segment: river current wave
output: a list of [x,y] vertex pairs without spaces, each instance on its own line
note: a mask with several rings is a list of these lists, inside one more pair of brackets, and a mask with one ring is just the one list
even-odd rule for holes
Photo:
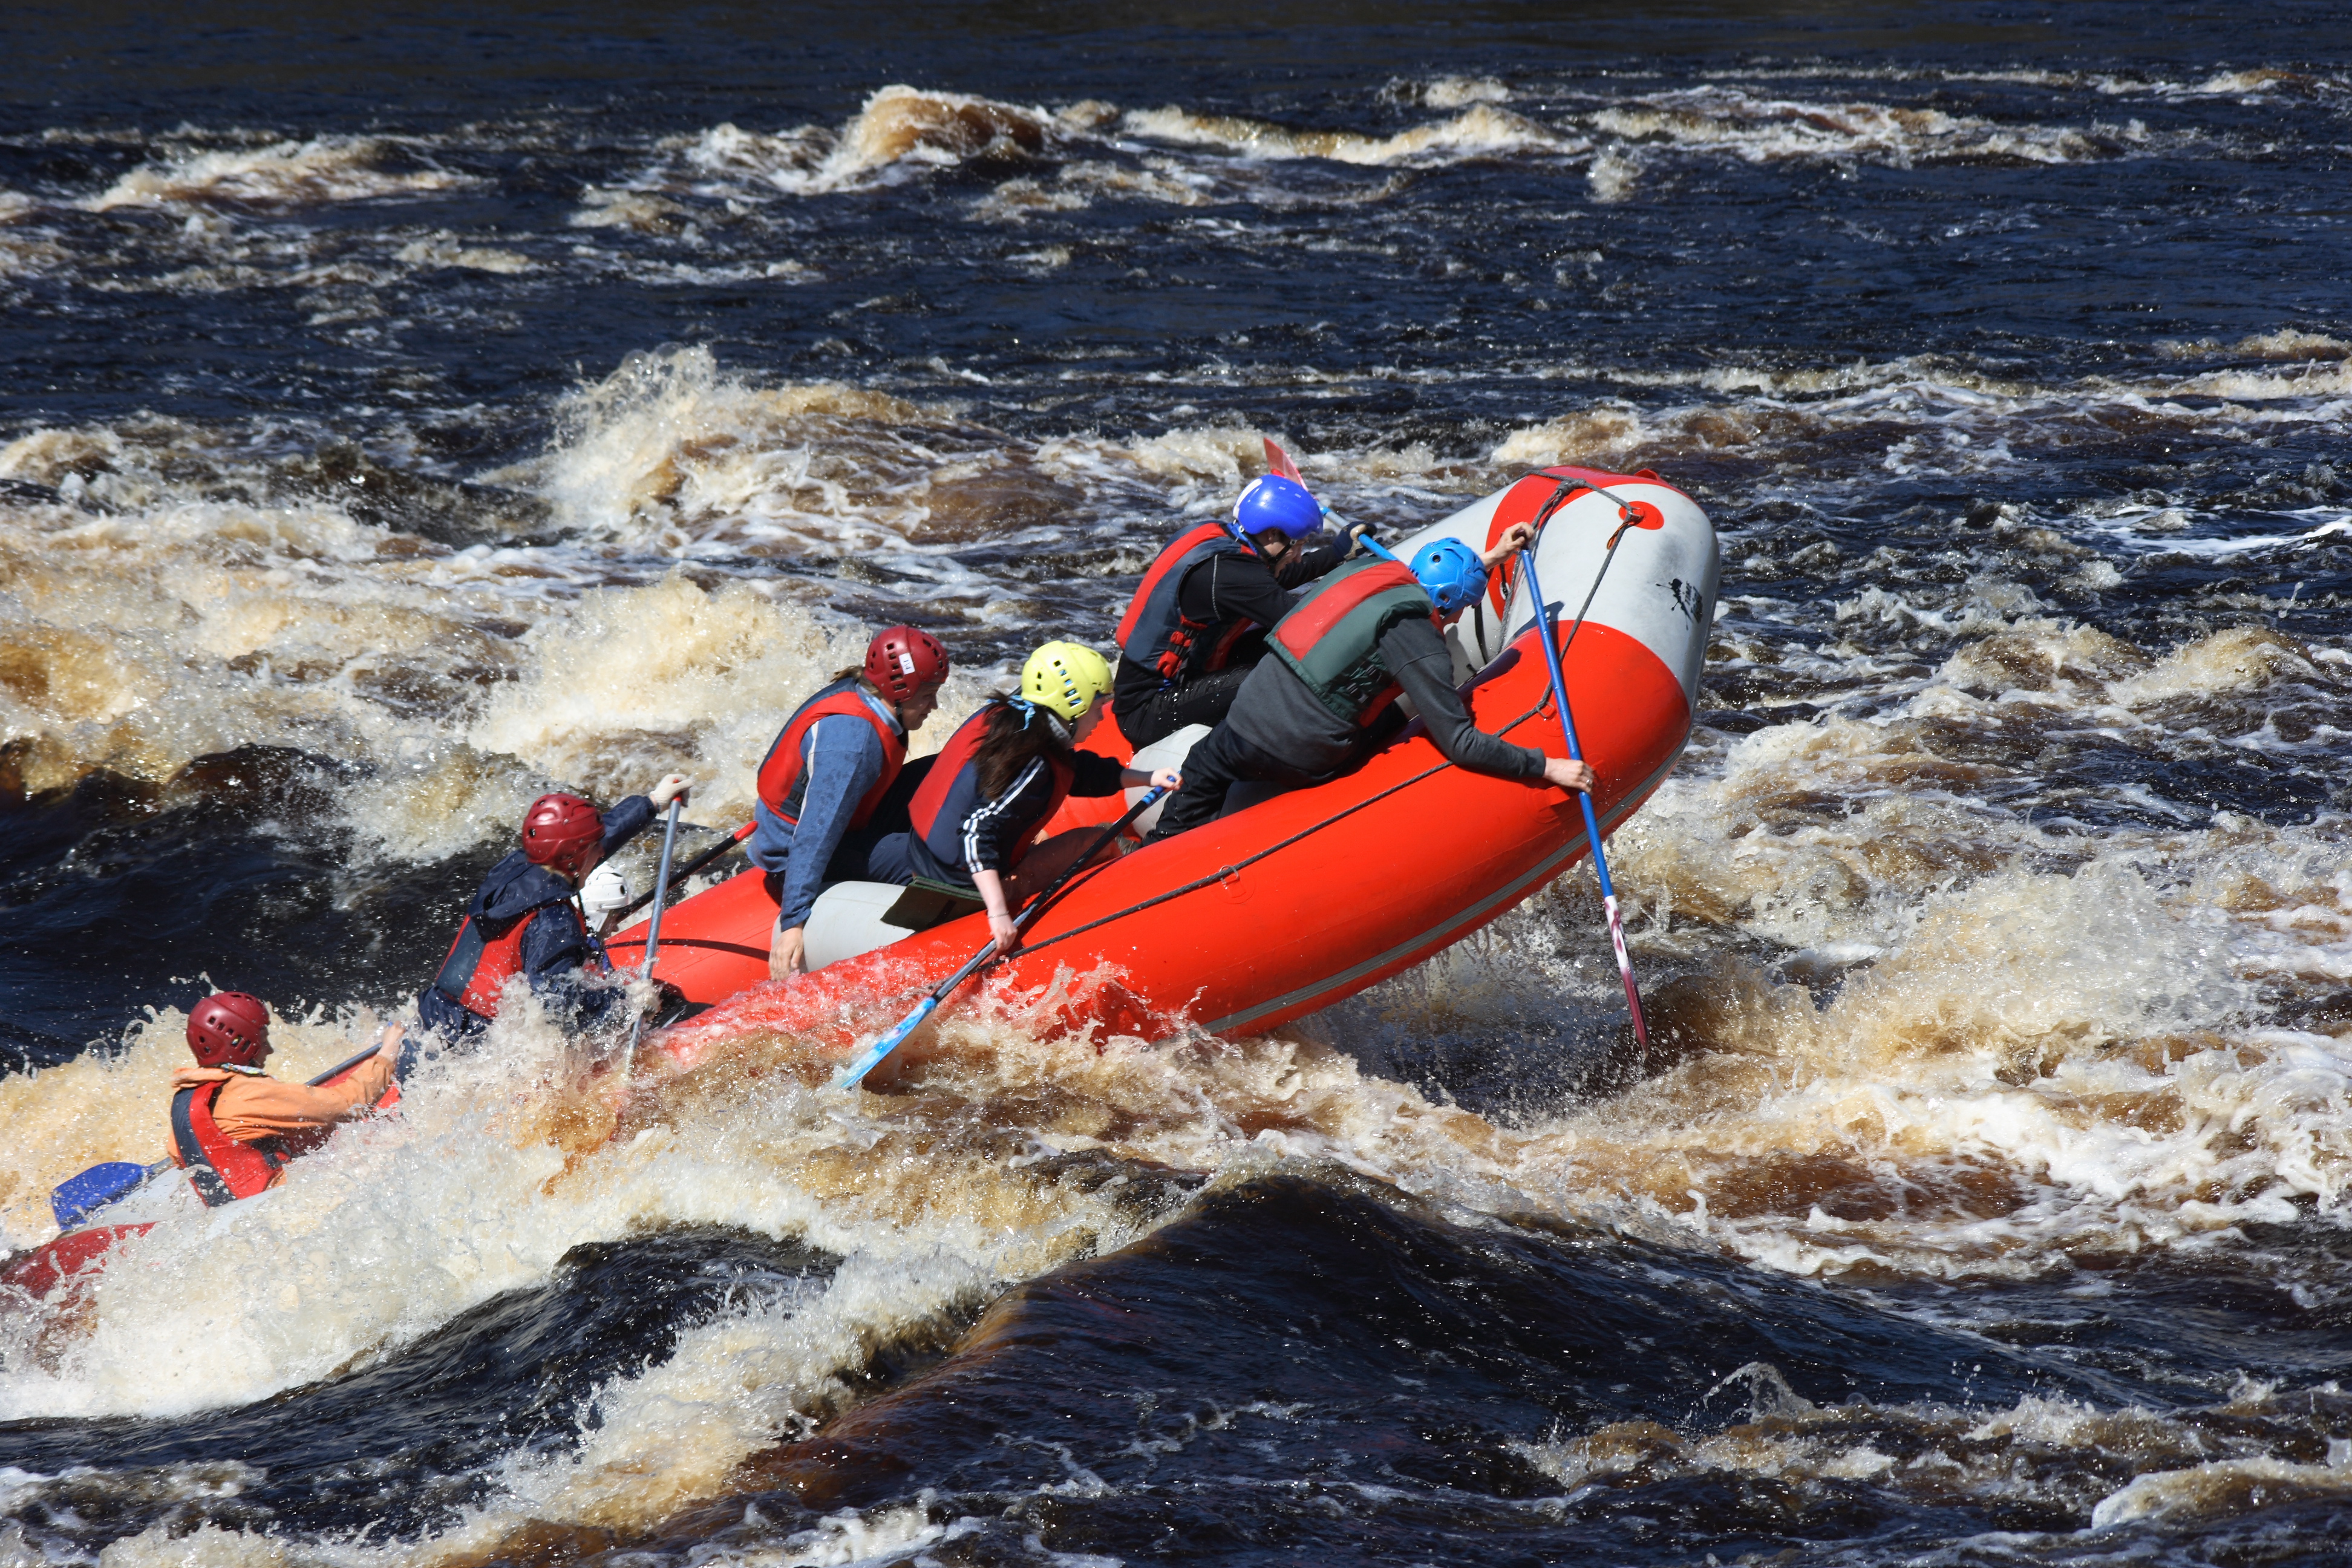
[[96,1161],[158,1159],[186,1008],[212,983],[270,998],[283,1077],[321,1069],[412,1003],[523,802],[559,785],[606,799],[691,773],[691,848],[734,826],[782,714],[895,619],[936,631],[960,662],[924,751],[1047,636],[1107,643],[1139,573],[1178,528],[1219,515],[1277,437],[1340,514],[1414,528],[1545,463],[1654,469],[1705,505],[1724,543],[1723,588],[1691,750],[1612,847],[1654,1038],[1637,1047],[1585,869],[1423,965],[1272,1035],[1073,1047],[1036,998],[982,992],[907,1093],[847,1100],[819,1089],[815,1043],[751,1023],[690,1072],[623,1086],[529,1007],[415,1077],[398,1115],[348,1127],[267,1197],[209,1213],[166,1184],[89,1299],[0,1312],[0,1560],[46,1564],[1356,1563],[2323,1563],[2352,1521],[2352,1406],[2341,1388],[2351,1129],[2352,330],[2325,191],[2344,178],[2352,47],[2339,18],[2278,5],[2235,26],[2097,5],[2029,25],[1986,6],[1909,30],[1862,8],[1598,20],[1578,50],[1493,7],[1445,21],[1349,5],[1273,35],[1223,15],[1016,39],[972,20],[747,22],[722,65],[614,26],[612,58],[565,37],[527,59],[436,23],[345,37],[302,18],[80,78],[68,23],[28,24],[25,89],[0,112],[0,335],[16,373],[0,416],[1,1241],[47,1241],[50,1187]]

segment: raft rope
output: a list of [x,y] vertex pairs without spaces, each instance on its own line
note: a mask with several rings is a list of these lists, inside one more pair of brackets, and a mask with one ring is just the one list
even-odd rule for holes
[[[1444,761],[1358,801],[1294,834],[1214,871],[1113,912],[1023,947],[1024,953],[1039,951],[1229,879],[1244,868],[1310,837],[1382,800],[1456,766],[1451,761]],[[1545,697],[1505,725],[1496,734],[1506,735],[1542,714],[1549,701],[1548,690]],[[1087,876],[1072,882],[1056,896],[1065,896],[1108,868],[1108,865],[1089,868]]]
[[[1636,506],[1622,500],[1612,491],[1572,479],[1563,479],[1538,513],[1533,524],[1534,542],[1538,542],[1545,527],[1559,509],[1572,500],[1579,490],[1602,495],[1619,506],[1620,522],[1605,544],[1602,562],[1559,651],[1564,658],[1598,592],[1623,533],[1641,520]],[[1540,605],[1536,618],[1541,623]]]

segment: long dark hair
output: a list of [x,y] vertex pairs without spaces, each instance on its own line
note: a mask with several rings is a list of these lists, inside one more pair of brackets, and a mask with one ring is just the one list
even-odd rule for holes
[[993,692],[983,710],[988,714],[988,728],[975,752],[981,795],[987,800],[999,799],[1013,784],[1032,761],[1040,756],[1066,752],[1072,746],[1050,709]]

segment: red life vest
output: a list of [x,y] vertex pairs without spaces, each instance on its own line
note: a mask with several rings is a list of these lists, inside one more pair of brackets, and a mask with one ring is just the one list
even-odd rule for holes
[[272,1139],[248,1144],[226,1136],[211,1115],[213,1107],[226,1081],[193,1086],[176,1092],[171,1106],[174,1153],[205,1206],[218,1206],[261,1193],[275,1180],[287,1161]]
[[1378,655],[1380,636],[1402,621],[1426,617],[1434,627],[1442,625],[1426,593],[1407,567],[1391,561],[1370,557],[1343,564],[1306,594],[1275,627],[1269,641],[1269,652],[1293,671],[1336,717],[1360,726],[1369,726],[1402,689]]
[[[445,996],[478,1016],[488,1020],[497,1016],[499,997],[506,982],[523,966],[520,950],[525,929],[543,909],[560,906],[540,905],[506,922],[497,934],[485,937],[483,922],[470,913],[465,918],[433,985]],[[578,925],[583,941],[587,939],[586,926],[576,905],[567,902],[560,905]]]
[[879,715],[860,691],[858,678],[852,676],[820,689],[792,714],[760,767],[757,776],[757,797],[773,815],[797,826],[806,786],[803,744],[809,729],[820,720],[834,715],[857,716],[872,726],[883,747],[884,765],[880,777],[860,800],[849,821],[850,827],[864,827],[899,773],[906,758],[906,740],[902,731]]
[[1189,675],[1224,668],[1234,647],[1255,624],[1245,617],[1230,623],[1192,620],[1181,612],[1181,584],[1193,566],[1221,555],[1244,555],[1246,547],[1222,523],[1204,523],[1181,534],[1162,550],[1144,575],[1115,634],[1122,659],[1156,669],[1165,686]]
[[[941,751],[909,805],[912,831],[938,863],[969,879],[971,869],[964,849],[964,825],[974,812],[991,804],[981,795],[977,752],[996,704],[984,706],[961,725]],[[1014,824],[1015,831],[1008,836],[1014,845],[1001,869],[1010,873],[1024,858],[1037,826],[1050,819],[1066,799],[1075,778],[1075,765],[1064,755],[1049,752],[1043,757],[1049,769],[1053,787],[1049,801],[1027,824]]]

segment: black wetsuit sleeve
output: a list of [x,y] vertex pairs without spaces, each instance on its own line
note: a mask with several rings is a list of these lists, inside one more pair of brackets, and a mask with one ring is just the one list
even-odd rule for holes
[[1294,549],[1276,575],[1280,585],[1286,589],[1294,589],[1326,575],[1347,557],[1349,545],[1343,534],[1337,542],[1324,542]]
[[1543,775],[1544,753],[1510,743],[1477,729],[1471,721],[1453,680],[1451,657],[1441,635],[1424,619],[1400,622],[1381,637],[1380,655],[1412,700],[1433,743],[1449,761],[1468,771],[1506,778],[1535,781]]
[[1188,617],[1200,622],[1226,623],[1246,619],[1269,627],[1286,614],[1293,602],[1264,562],[1254,555],[1216,555],[1191,569],[1180,587],[1180,606]]
[[1115,760],[1084,750],[1076,750],[1069,754],[1074,769],[1071,795],[1080,797],[1094,798],[1118,794],[1123,787],[1124,765]]
[[1034,833],[1046,816],[1053,798],[1051,772],[1042,758],[1033,760],[1003,795],[975,808],[964,820],[962,846],[966,868],[973,873],[982,870],[1004,871],[1007,857]]

